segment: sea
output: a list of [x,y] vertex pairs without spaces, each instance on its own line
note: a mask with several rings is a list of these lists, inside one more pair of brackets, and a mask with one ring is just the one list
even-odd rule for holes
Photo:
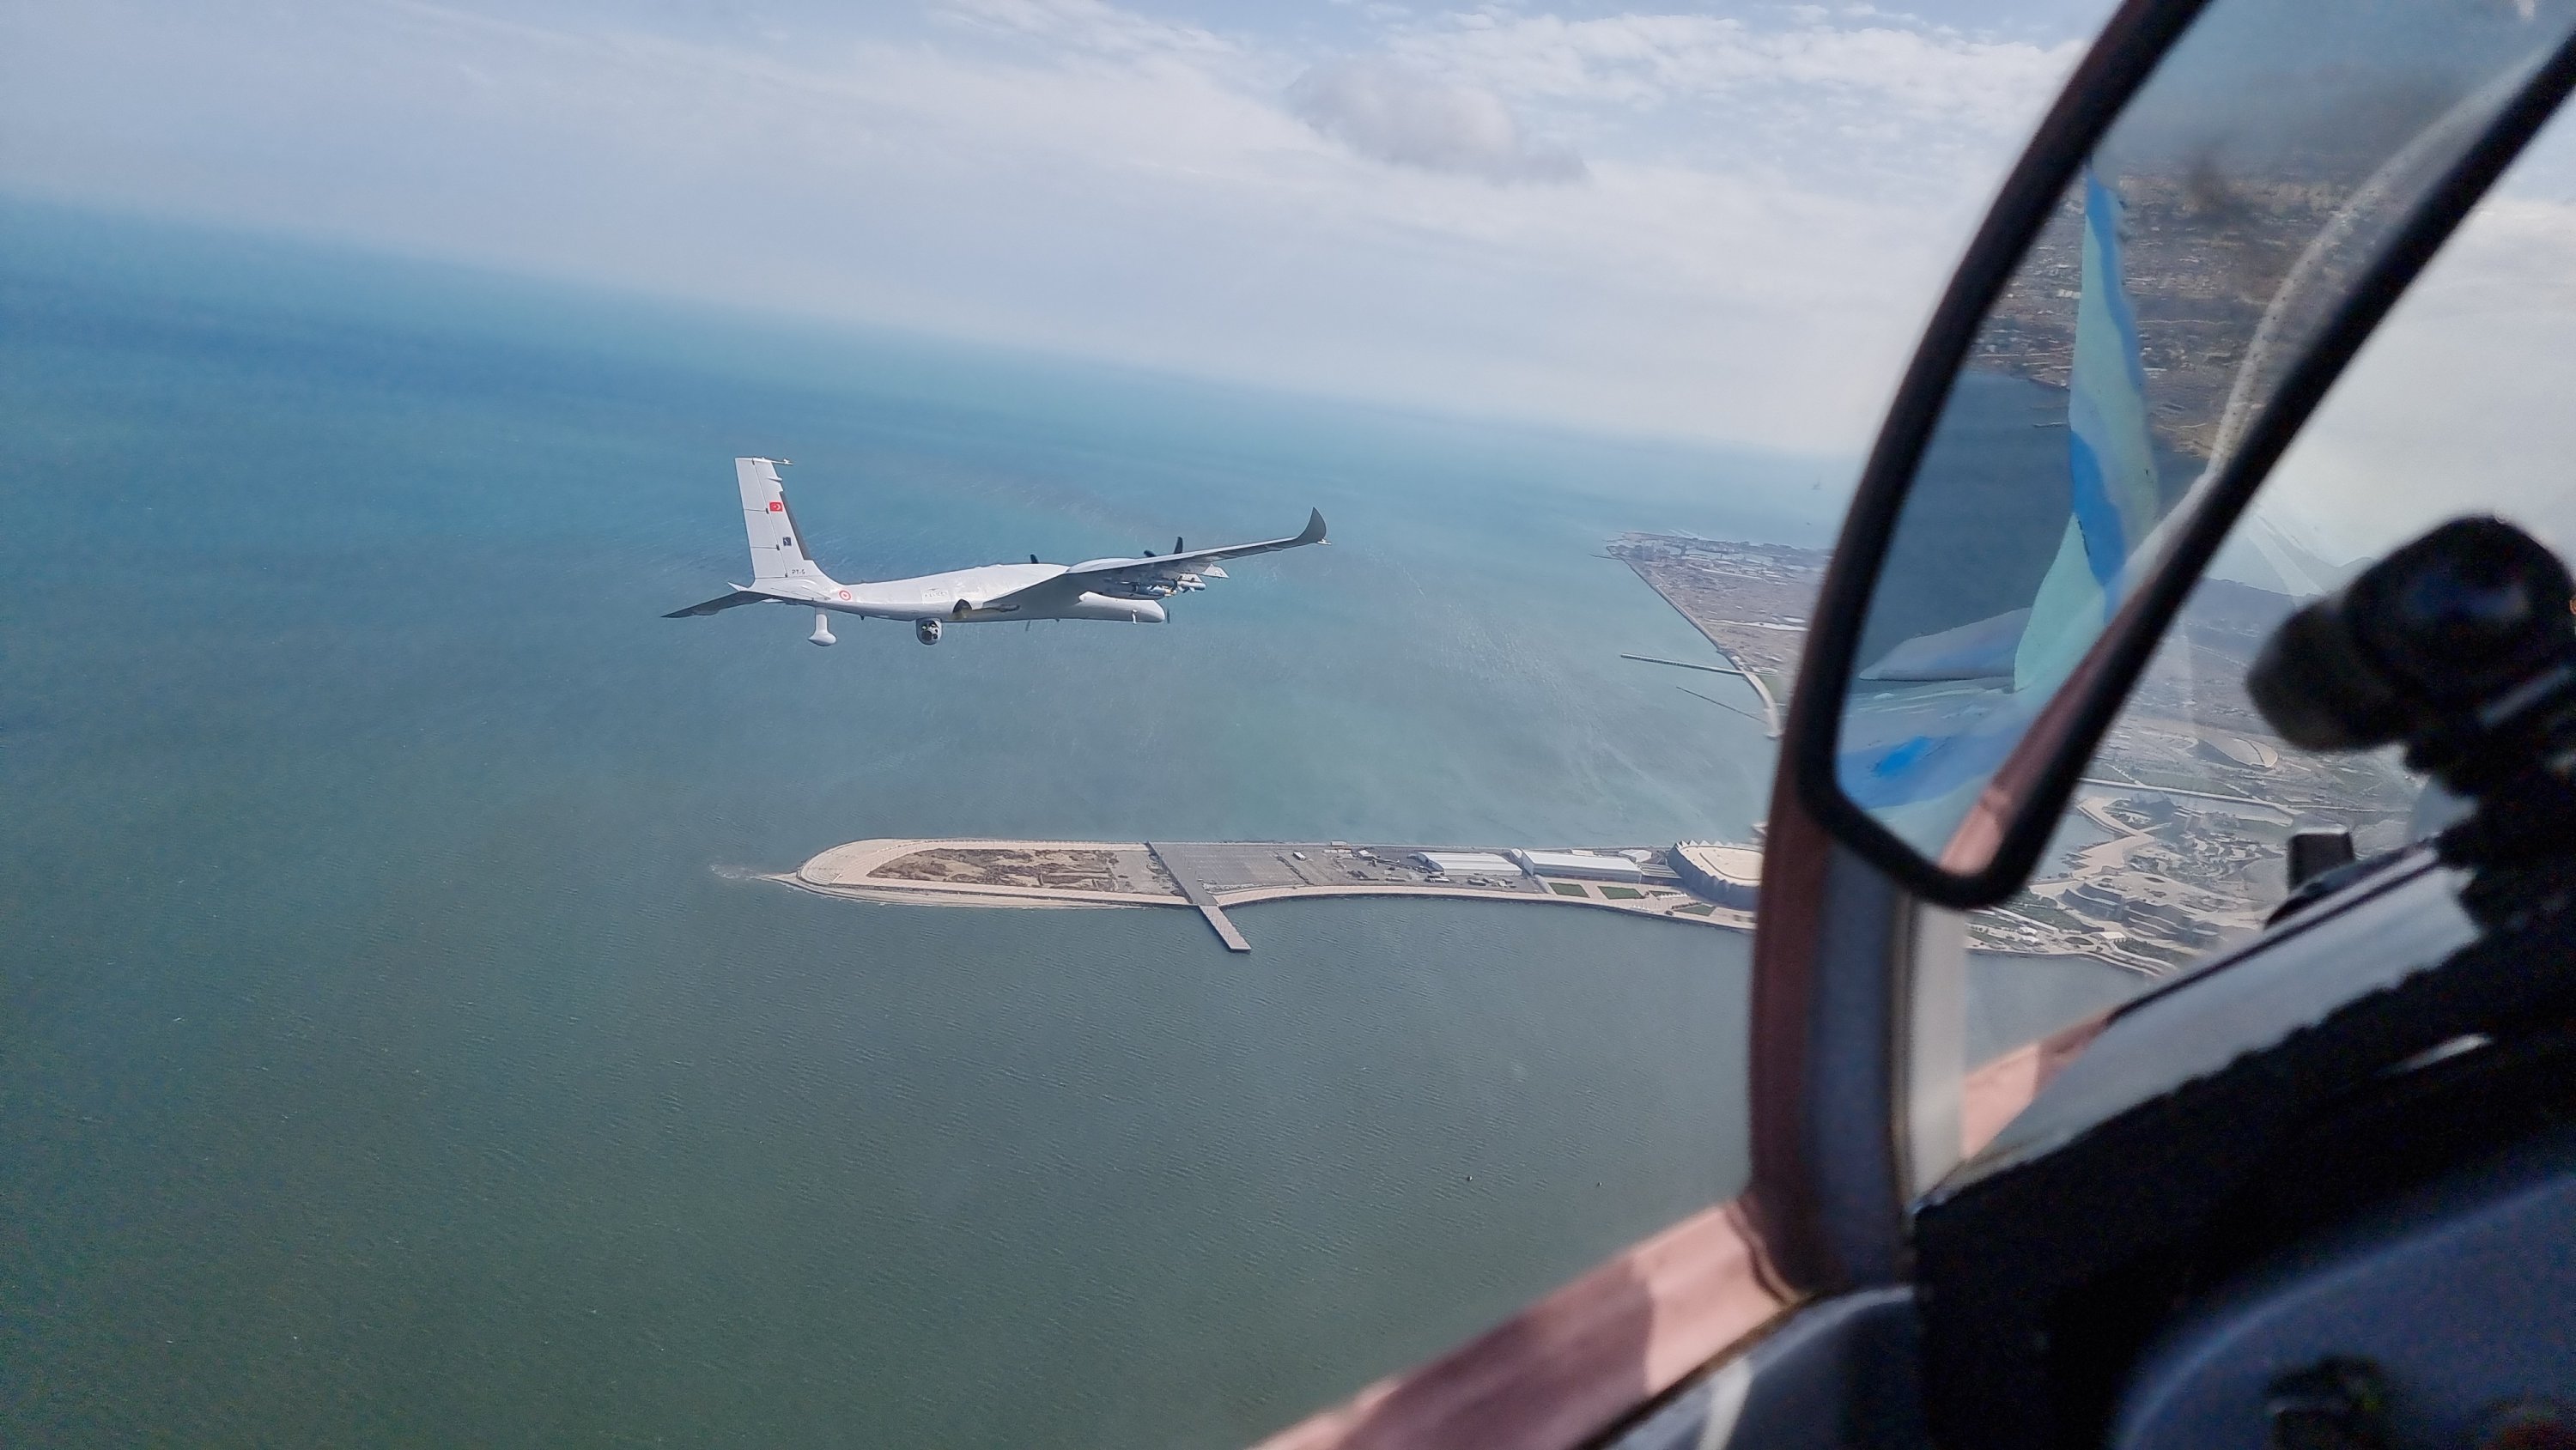
[[[1232,956],[1185,911],[968,911],[826,901],[761,879],[842,840],[921,835],[1633,845],[1752,837],[1772,775],[1773,743],[1632,654],[1708,659],[1698,634],[1602,547],[1628,529],[1826,545],[1847,465],[1250,390],[1107,364],[687,304],[11,199],[0,215],[0,1444],[1239,1446],[1459,1340],[1630,1242],[1742,1187],[1747,939],[1606,912],[1446,901],[1276,902],[1235,913],[1256,950]],[[782,456],[800,524],[825,567],[858,578],[1284,535],[1321,507],[1333,544],[1245,561],[1161,625],[959,626],[925,650],[906,626],[843,621],[829,650],[787,609],[664,620],[747,572],[731,458]],[[2004,1047],[2134,989],[2095,963],[2013,960],[1977,964],[1973,1046]]]

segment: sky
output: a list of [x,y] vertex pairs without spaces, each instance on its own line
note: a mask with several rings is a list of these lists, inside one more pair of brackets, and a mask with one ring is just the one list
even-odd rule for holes
[[[0,191],[326,240],[681,299],[883,326],[1399,406],[1787,451],[1831,461],[1840,484],[1866,447],[1924,319],[2002,175],[2106,13],[2101,0],[1941,0],[1909,10],[1757,2],[1636,10],[1535,0],[1444,10],[1382,1],[1138,0],[629,0],[0,0]],[[2454,499],[2541,507],[2576,448],[2576,265],[2576,137],[2562,120],[2442,256],[2286,461],[2265,506],[2344,558],[2386,546]]]
[[[2524,527],[2566,557],[2576,559],[2576,356],[2576,206],[2509,189],[2482,205],[2381,326],[2267,481],[2258,503],[2320,542],[2330,558],[2371,559],[2445,520],[2468,512],[2494,512]],[[2564,111],[2536,146],[2523,192],[2557,190],[2548,174],[2576,170],[2576,126]]]
[[1918,329],[1997,182],[2108,7],[2088,0],[2018,0],[1903,14],[1861,6],[1751,4],[1648,10],[1510,4],[1450,11],[1382,3],[1117,5],[1098,0],[891,0],[878,4],[355,0],[0,0],[0,189],[81,203],[307,236],[697,300],[896,327],[1400,405],[1845,457],[1863,448]]

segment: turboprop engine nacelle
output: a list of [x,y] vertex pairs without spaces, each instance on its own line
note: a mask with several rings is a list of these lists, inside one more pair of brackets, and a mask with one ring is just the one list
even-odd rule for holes
[[916,636],[920,643],[926,646],[938,643],[941,636],[941,622],[936,619],[925,618],[916,621]]
[[814,630],[809,636],[809,642],[817,646],[829,646],[836,643],[836,637],[829,628],[827,612],[817,611],[815,615]]

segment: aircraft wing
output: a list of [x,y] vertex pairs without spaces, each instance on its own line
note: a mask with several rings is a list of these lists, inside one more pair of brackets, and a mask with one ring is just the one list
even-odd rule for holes
[[1326,542],[1326,522],[1317,508],[1301,532],[1290,537],[1156,556],[1098,559],[1071,566],[1062,574],[984,603],[985,608],[1008,608],[1045,598],[1066,597],[1086,591],[1111,593],[1173,580],[1179,575],[1199,572],[1223,560]]
[[668,613],[663,617],[673,619],[709,615],[743,605],[764,602],[774,597],[757,591],[738,588],[727,595]]

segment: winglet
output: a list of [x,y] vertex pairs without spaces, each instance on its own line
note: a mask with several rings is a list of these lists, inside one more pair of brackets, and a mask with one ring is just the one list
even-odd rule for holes
[[1328,542],[1326,535],[1326,522],[1319,509],[1310,509],[1310,518],[1304,529],[1293,542],[1298,545],[1314,544]]

